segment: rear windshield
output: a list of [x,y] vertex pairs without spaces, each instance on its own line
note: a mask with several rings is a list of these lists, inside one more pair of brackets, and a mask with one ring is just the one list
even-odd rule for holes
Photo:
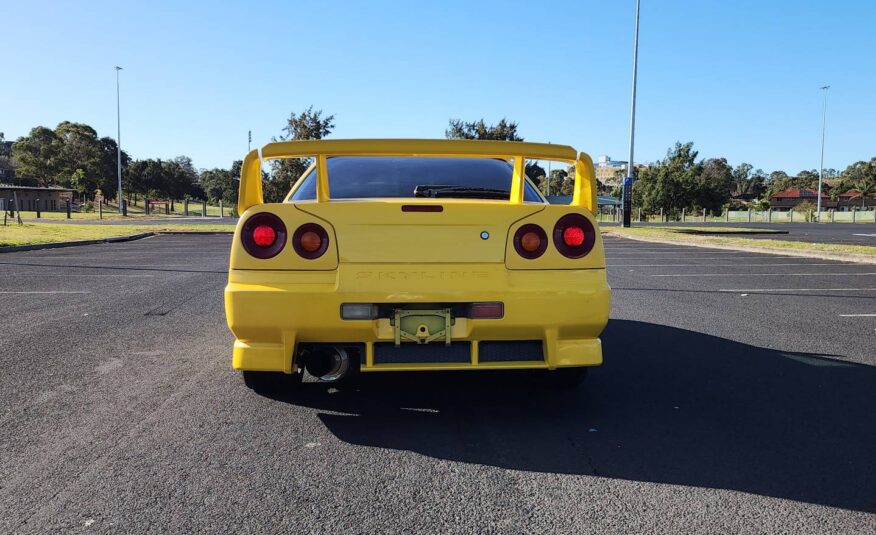
[[[389,197],[402,198],[414,197],[415,187],[422,191],[430,186],[449,186],[465,188],[476,188],[491,191],[492,195],[484,193],[483,198],[496,198],[496,191],[511,191],[512,166],[504,160],[480,158],[380,157],[332,157],[327,160],[330,199],[351,199]],[[313,200],[316,196],[316,174],[314,169],[308,174],[292,196],[290,200]],[[536,190],[527,181],[525,185],[524,200],[528,202],[543,202]],[[478,191],[455,192],[443,190],[441,197],[479,198]]]

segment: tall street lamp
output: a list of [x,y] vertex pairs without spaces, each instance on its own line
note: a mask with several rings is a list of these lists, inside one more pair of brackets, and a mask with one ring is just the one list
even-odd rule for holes
[[623,189],[623,227],[628,228],[631,226],[631,218],[632,206],[631,191],[633,182],[635,177],[634,158],[634,140],[635,118],[637,74],[637,62],[638,40],[640,0],[636,0],[633,65],[631,100],[630,133],[629,141],[628,176],[624,178]]
[[821,146],[818,189],[817,206],[818,219],[820,222],[820,218],[822,209],[822,188],[824,165],[823,161],[824,159],[825,134],[826,126],[826,116],[828,92],[830,85],[825,85],[820,88],[823,93],[823,108],[822,127]]
[[119,72],[123,68],[119,66],[115,66],[117,77],[117,166],[118,188],[118,210],[120,214],[124,214],[123,205],[122,179],[121,164],[121,152],[120,129],[120,102],[119,79]]

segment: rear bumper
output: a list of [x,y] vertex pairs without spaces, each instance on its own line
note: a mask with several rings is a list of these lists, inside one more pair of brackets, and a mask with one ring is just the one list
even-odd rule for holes
[[[295,368],[293,357],[298,343],[365,343],[362,371],[523,368],[549,368],[599,365],[603,361],[599,336],[609,319],[610,293],[604,269],[572,270],[507,270],[503,264],[382,265],[378,264],[341,264],[337,271],[278,271],[230,270],[225,296],[227,322],[235,338],[233,364],[236,369],[292,372]],[[452,330],[452,341],[470,341],[470,360],[466,362],[433,362],[375,363],[374,344],[393,341],[394,333],[388,319],[368,320],[340,320],[340,304],[345,303],[446,303],[502,300],[506,309],[503,319],[479,319],[457,318]],[[543,342],[543,358],[539,360],[481,362],[478,344],[483,341],[536,341]]]

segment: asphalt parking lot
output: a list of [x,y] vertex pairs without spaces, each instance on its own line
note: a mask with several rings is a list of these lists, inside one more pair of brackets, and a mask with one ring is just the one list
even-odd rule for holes
[[592,371],[584,386],[575,392],[552,392],[526,374],[368,375],[355,391],[308,383],[300,396],[271,399],[248,391],[230,367],[231,336],[224,323],[222,296],[230,237],[212,236],[158,236],[134,242],[0,254],[0,397],[0,533],[91,532],[535,532],[539,533],[706,532],[874,533],[876,522],[876,267],[867,265],[610,239],[605,240],[613,294],[612,319],[604,335],[605,365]]
[[[783,234],[742,234],[738,236],[753,239],[772,239],[821,243],[864,245],[876,246],[876,224],[871,222],[865,223],[821,223],[753,223],[741,222],[719,223],[711,222],[705,223],[699,222],[673,223],[633,223],[637,226],[707,227],[719,230],[723,228],[749,228],[779,231]],[[614,223],[600,223],[606,227],[618,225]]]

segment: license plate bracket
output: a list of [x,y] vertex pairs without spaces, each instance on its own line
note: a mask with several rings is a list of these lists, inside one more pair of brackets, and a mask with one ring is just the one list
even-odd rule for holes
[[448,347],[451,343],[451,328],[454,322],[451,308],[428,310],[406,309],[394,309],[391,323],[394,329],[394,339],[396,347],[400,346],[402,341],[410,341],[420,344],[427,344],[437,340],[443,340]]

